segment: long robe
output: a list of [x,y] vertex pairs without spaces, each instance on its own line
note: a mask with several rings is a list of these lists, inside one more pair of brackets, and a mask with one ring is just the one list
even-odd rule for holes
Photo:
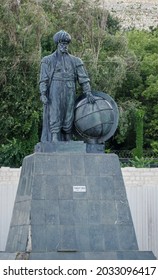
[[61,54],[56,51],[50,55],[43,58],[41,62],[40,83],[40,93],[45,95],[48,99],[47,105],[44,105],[43,114],[43,127],[42,131],[41,142],[51,141],[51,133],[71,133],[74,117],[74,107],[76,91],[76,81],[80,84],[83,90],[83,94],[91,91],[88,75],[87,74],[82,61],[80,58],[65,53]]

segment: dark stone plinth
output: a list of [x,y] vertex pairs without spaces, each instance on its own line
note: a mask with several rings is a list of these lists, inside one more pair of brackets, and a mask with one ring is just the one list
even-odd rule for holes
[[12,253],[0,252],[0,260],[15,260],[16,258],[17,253]]
[[35,252],[27,253],[8,253],[0,252],[0,260],[119,260],[154,260],[156,259],[152,252],[150,251],[107,251],[105,252],[48,252],[42,253],[44,252],[34,253]]
[[79,259],[145,259],[154,257],[149,253],[139,253],[133,224],[127,199],[119,161],[117,156],[113,154],[69,153],[56,152],[54,153],[36,153],[25,158],[23,162],[20,180],[15,203],[6,249],[6,252],[14,253],[17,252],[30,252],[30,259],[68,259],[70,258]]
[[152,252],[140,251],[110,251],[106,252],[79,252],[75,253],[73,252],[68,253],[64,252],[60,253],[50,252],[44,254],[40,253],[31,253],[29,259],[32,260],[38,260],[42,259],[49,260],[94,260],[141,260],[154,260],[156,259]]
[[41,142],[37,143],[34,150],[35,152],[52,153],[56,152],[60,153],[60,152],[64,153],[68,153],[68,152],[72,153],[73,152],[78,153],[82,153],[86,152],[86,144],[82,141],[60,141],[58,142]]
[[61,141],[57,142],[41,142],[37,143],[34,149],[35,152],[50,153],[58,152],[58,153],[62,152],[63,153],[73,153],[71,152],[78,153],[86,153],[84,152],[91,153],[104,153],[105,145],[103,144],[97,144],[85,143],[82,141]]
[[86,145],[86,149],[87,153],[104,153],[105,147],[105,145],[103,144],[95,144],[87,143]]

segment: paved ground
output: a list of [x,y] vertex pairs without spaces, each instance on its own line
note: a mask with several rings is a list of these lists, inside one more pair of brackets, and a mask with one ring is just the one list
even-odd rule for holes
[[147,29],[151,26],[155,27],[158,26],[158,0],[101,0],[102,5],[107,9],[114,15],[115,15],[119,18],[121,22],[121,26],[126,29],[129,27],[135,27],[141,29]]

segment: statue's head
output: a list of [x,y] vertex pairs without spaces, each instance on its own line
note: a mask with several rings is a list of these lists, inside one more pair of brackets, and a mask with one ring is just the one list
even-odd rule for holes
[[64,53],[65,51],[67,54],[68,50],[68,45],[71,41],[71,37],[70,34],[63,30],[60,30],[60,31],[56,33],[53,37],[53,39],[55,43],[58,47],[60,51]]

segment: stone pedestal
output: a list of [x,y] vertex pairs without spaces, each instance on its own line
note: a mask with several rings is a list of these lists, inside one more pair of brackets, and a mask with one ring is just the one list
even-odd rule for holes
[[118,157],[113,154],[100,154],[70,151],[66,153],[59,152],[47,153],[36,153],[26,157],[23,162],[20,180],[15,203],[6,249],[6,253],[0,256],[0,258],[26,259],[153,259],[155,258],[151,252],[139,252],[125,189]]

